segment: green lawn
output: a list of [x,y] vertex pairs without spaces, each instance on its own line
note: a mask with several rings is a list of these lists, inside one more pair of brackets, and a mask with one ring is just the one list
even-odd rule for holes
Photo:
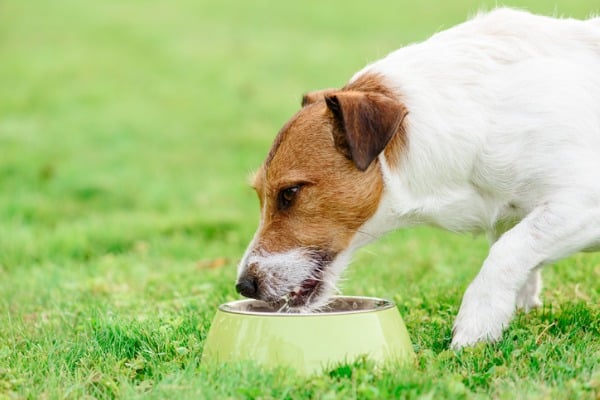
[[[258,203],[245,181],[249,172],[260,164],[280,126],[297,110],[303,91],[341,85],[358,69],[394,49],[456,24],[480,8],[490,8],[496,1],[316,1],[119,0],[91,1],[3,0],[0,4],[0,398],[399,398],[600,398],[600,254],[576,255],[545,270],[544,308],[528,315],[519,314],[499,344],[454,352],[448,350],[451,326],[463,292],[485,258],[485,240],[424,228],[397,232],[358,253],[343,285],[343,293],[394,298],[411,334],[419,358],[414,366],[377,368],[364,360],[306,380],[286,370],[267,371],[252,365],[231,365],[218,368],[199,364],[205,338],[217,305],[238,298],[234,290],[235,267],[258,222]],[[545,13],[584,17],[600,8],[597,0],[505,2]]]

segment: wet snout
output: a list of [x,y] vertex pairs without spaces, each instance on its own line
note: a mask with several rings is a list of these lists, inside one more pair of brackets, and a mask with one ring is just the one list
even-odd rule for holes
[[[249,257],[245,257],[239,267],[239,273],[235,288],[238,293],[245,297],[257,299],[267,300],[265,297],[265,278],[264,273],[261,273],[260,265],[251,254]],[[253,260],[249,262],[248,260]]]
[[259,293],[258,279],[254,276],[247,273],[241,276],[240,276],[237,282],[235,287],[237,292],[238,293],[245,297],[258,299],[260,298]]
[[336,255],[325,251],[298,248],[281,253],[252,252],[243,260],[240,266],[239,276],[235,286],[237,292],[243,296],[262,300],[272,303],[285,303],[293,307],[304,306],[312,299],[325,292],[332,285],[327,281],[330,274],[329,267]]

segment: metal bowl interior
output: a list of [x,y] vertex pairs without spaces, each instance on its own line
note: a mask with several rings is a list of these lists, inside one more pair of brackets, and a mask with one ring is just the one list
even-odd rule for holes
[[284,312],[280,311],[281,307],[258,300],[247,299],[226,303],[219,307],[220,311],[246,315],[259,315],[264,316],[268,315],[275,316],[310,316],[355,313],[379,311],[395,307],[394,303],[389,300],[369,297],[347,296],[338,296],[333,298],[327,306],[309,313],[304,313]]
[[414,358],[414,351],[404,323],[394,303],[388,300],[368,297],[339,296],[332,299],[329,307],[313,313],[294,313],[280,312],[277,308],[256,300],[241,300],[223,304],[218,309],[206,339],[201,363],[208,364],[248,361],[267,367],[290,367],[301,373],[309,374],[318,373],[337,364],[349,362],[365,356],[376,363],[391,362],[411,362]]

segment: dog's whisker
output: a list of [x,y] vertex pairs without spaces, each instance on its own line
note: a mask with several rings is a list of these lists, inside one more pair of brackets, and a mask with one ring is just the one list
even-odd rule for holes
[[356,232],[369,237],[374,240],[378,238],[377,236],[362,230],[357,230]]
[[364,252],[369,254],[372,255],[377,255],[377,252],[371,249],[367,248],[366,248],[362,250],[364,251]]

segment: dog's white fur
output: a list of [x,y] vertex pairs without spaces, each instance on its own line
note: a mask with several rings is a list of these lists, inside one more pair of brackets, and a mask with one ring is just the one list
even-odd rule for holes
[[[310,256],[311,250],[300,248],[294,249],[281,253],[270,253],[260,249],[257,245],[257,238],[255,234],[238,266],[238,275],[243,275],[248,265],[254,264],[259,265],[264,278],[261,284],[264,298],[275,299],[286,299],[290,291],[301,284],[306,278],[311,278],[316,266],[314,259]],[[346,265],[350,262],[353,249],[353,247],[337,255],[334,261],[323,270],[322,276],[317,279],[323,283],[323,290],[322,294],[311,299],[310,303],[297,309],[299,313],[307,312],[327,306],[331,294],[340,291],[336,284]],[[261,230],[259,226],[257,233]]]
[[403,48],[368,66],[356,75],[375,72],[385,77],[388,85],[400,93],[408,111],[408,148],[397,169],[389,168],[384,155],[380,155],[386,190],[376,215],[363,226],[352,247],[364,244],[365,240],[397,228],[427,223],[455,231],[485,231],[490,238],[491,248],[479,274],[466,291],[454,328],[453,347],[458,348],[483,340],[498,340],[517,306],[527,310],[540,305],[539,293],[541,288],[540,267],[575,252],[600,246],[600,18],[588,20],[556,19],[508,9],[498,9],[434,36],[424,43]]
[[[377,211],[358,231],[348,248],[328,268],[328,281],[337,279],[355,249],[394,229],[422,224],[435,225],[452,231],[487,232],[491,243],[490,252],[478,275],[466,291],[454,328],[453,347],[458,348],[484,340],[498,340],[518,306],[527,310],[540,305],[539,293],[541,288],[539,267],[578,251],[600,247],[600,18],[585,21],[544,17],[510,9],[498,9],[435,35],[425,42],[401,48],[357,73],[353,79],[372,73],[384,78],[385,84],[396,93],[409,112],[406,120],[407,147],[393,168],[382,152],[379,157],[384,183],[384,192]],[[253,250],[252,243],[240,266],[247,265]],[[296,266],[301,264],[296,253],[290,259]],[[307,277],[292,273],[298,282]]]

